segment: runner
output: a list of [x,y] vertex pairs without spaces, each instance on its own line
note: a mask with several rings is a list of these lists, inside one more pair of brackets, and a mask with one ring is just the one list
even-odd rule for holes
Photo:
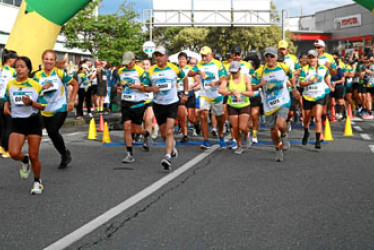
[[16,51],[9,51],[4,49],[2,56],[2,66],[0,66],[0,155],[4,158],[9,158],[10,156],[8,149],[8,143],[12,125],[12,119],[10,115],[5,115],[4,112],[5,93],[8,82],[16,77],[17,77],[16,73],[13,67],[15,61],[18,57]]
[[96,72],[97,86],[97,90],[96,107],[97,113],[101,113],[104,112],[104,102],[107,95],[108,87],[108,83],[107,79],[108,79],[105,69],[100,61],[98,61],[96,62],[97,68]]
[[[42,124],[39,111],[44,109],[46,105],[46,102],[41,93],[42,87],[34,80],[28,77],[32,71],[32,65],[30,59],[26,57],[19,57],[15,62],[15,66],[17,77],[9,82],[6,89],[4,109],[4,114],[12,116],[12,131],[9,140],[9,153],[14,160],[22,162],[19,172],[22,179],[27,179],[29,175],[31,165],[34,173],[34,183],[30,194],[41,194],[44,187],[41,182],[40,178],[41,164],[39,160],[39,150],[42,134]],[[22,152],[22,148],[27,137],[28,143],[28,150],[29,154],[24,155]]]
[[[54,146],[61,156],[61,161],[59,165],[60,169],[66,168],[71,161],[72,161],[71,152],[66,148],[64,140],[59,131],[66,119],[67,113],[74,109],[74,103],[79,87],[78,82],[66,73],[68,72],[56,68],[56,63],[57,55],[55,51],[51,50],[45,50],[42,55],[42,61],[43,69],[35,73],[34,78],[42,87],[42,93],[47,103],[47,105],[41,113],[43,118],[44,124],[49,136],[52,141]],[[71,85],[73,88],[68,99],[67,89],[67,85]]]
[[[199,77],[195,76],[194,78],[188,76],[188,99],[186,103],[179,103],[178,112],[178,118],[179,126],[183,134],[183,136],[179,143],[184,143],[188,142],[187,120],[192,123],[196,126],[195,112],[196,100],[194,89],[195,88],[200,85]],[[180,52],[178,55],[179,67],[185,72],[186,76],[192,68],[187,63],[187,54],[184,52]],[[178,82],[178,95],[182,94],[184,90],[184,79],[180,79]]]
[[154,102],[153,107],[157,122],[158,122],[162,138],[165,142],[166,146],[166,155],[161,161],[161,165],[165,171],[171,171],[171,158],[178,157],[178,152],[175,146],[175,140],[173,134],[173,130],[176,118],[177,118],[178,104],[179,100],[177,90],[177,77],[184,79],[184,91],[181,97],[181,102],[184,103],[187,101],[188,90],[187,92],[188,85],[188,81],[183,70],[168,62],[168,51],[162,46],[158,46],[155,51],[154,54],[157,64],[151,67],[149,71],[149,80],[143,84],[146,92],[154,92]]
[[308,66],[308,57],[307,53],[302,53],[299,58],[299,64],[298,62],[295,66],[295,72],[294,72],[296,80],[296,87],[299,92],[298,104],[299,104],[301,114],[299,116],[299,120],[303,120],[304,116],[305,117],[303,105],[303,96],[302,98],[303,89],[305,89],[300,86],[300,74],[301,70]]
[[83,119],[83,103],[85,100],[87,110],[88,118],[92,118],[91,111],[91,87],[90,89],[91,80],[90,82],[91,77],[89,72],[89,68],[86,64],[82,64],[78,70],[78,72],[77,77],[79,86],[78,95],[77,115],[76,119],[79,120]]
[[320,139],[322,131],[322,117],[323,107],[326,102],[326,95],[325,86],[327,85],[332,92],[334,87],[330,84],[330,77],[328,69],[324,66],[318,64],[318,53],[314,50],[310,50],[308,53],[308,66],[303,68],[300,73],[300,86],[304,88],[303,93],[303,104],[305,116],[304,119],[304,135],[302,140],[302,144],[305,145],[308,143],[308,139],[310,135],[309,130],[310,120],[313,115],[315,119],[315,128],[316,134],[315,149],[321,149]]
[[334,53],[333,58],[334,56],[335,63],[337,66],[336,72],[331,74],[331,83],[334,87],[334,92],[333,90],[330,94],[330,104],[336,111],[336,117],[334,117],[338,120],[342,120],[343,118],[344,104],[344,84],[345,80],[344,73],[345,65],[341,63],[338,56],[338,54]]
[[286,120],[288,116],[289,109],[291,105],[290,95],[288,89],[287,78],[292,79],[293,77],[292,72],[287,65],[277,62],[278,56],[277,50],[273,47],[269,47],[265,49],[264,57],[266,62],[264,66],[256,70],[253,82],[258,85],[251,86],[255,90],[262,88],[261,92],[264,108],[266,124],[271,130],[271,135],[276,152],[275,161],[279,162],[283,161],[283,150],[287,150],[290,148],[290,144],[286,136],[287,132]]
[[[219,93],[228,96],[228,110],[230,122],[232,129],[232,134],[238,145],[238,146],[235,150],[235,154],[241,154],[243,151],[243,145],[248,148],[250,147],[251,143],[249,139],[249,125],[248,127],[250,108],[250,104],[249,97],[253,95],[251,84],[251,77],[245,74],[241,73],[241,66],[240,62],[236,61],[232,61],[229,68],[230,77],[228,82],[226,79],[222,81],[222,83],[219,89]],[[241,131],[242,135],[239,135]],[[243,144],[242,142],[242,137],[243,138]]]
[[226,147],[226,145],[223,136],[223,128],[224,124],[223,109],[222,103],[224,98],[218,93],[219,87],[223,79],[227,74],[221,62],[213,59],[213,55],[212,50],[208,46],[204,46],[200,52],[202,56],[202,61],[197,64],[193,69],[189,71],[188,76],[193,77],[199,74],[202,79],[201,85],[202,89],[200,100],[201,120],[201,125],[204,137],[204,141],[200,148],[205,149],[212,147],[208,139],[208,120],[209,110],[212,109],[212,113],[216,118],[218,123],[219,133],[219,143],[222,148]]
[[133,154],[132,141],[133,143],[132,133],[140,134],[144,135],[144,143],[143,148],[148,151],[149,151],[152,144],[151,130],[146,130],[141,127],[143,120],[146,106],[145,105],[144,88],[143,84],[147,84],[149,80],[145,71],[142,67],[136,65],[134,53],[130,51],[123,53],[123,60],[122,64],[126,66],[118,69],[118,73],[122,88],[120,89],[121,99],[121,105],[122,121],[124,125],[124,137],[127,149],[127,153],[125,157],[122,161],[122,163],[131,163],[135,161]]
[[[193,136],[198,136],[200,133],[200,126],[199,124],[201,116],[200,109],[200,102],[201,88],[201,84],[198,85],[198,86],[194,88],[195,98],[195,122],[193,132]],[[194,58],[189,59],[188,64],[191,68],[194,68],[197,64],[198,61],[197,58],[192,57]],[[199,82],[201,82],[201,77],[199,77]]]
[[[354,74],[355,74],[354,61],[350,61],[350,57],[346,57],[344,61],[344,62],[346,66],[344,74],[345,74],[345,99],[348,104],[351,108],[351,112],[354,108],[354,103],[353,105],[352,95],[353,89],[352,85]],[[345,109],[348,110],[348,107]]]

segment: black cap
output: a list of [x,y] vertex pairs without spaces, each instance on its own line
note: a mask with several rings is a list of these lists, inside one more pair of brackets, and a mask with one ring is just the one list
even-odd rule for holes
[[181,57],[186,57],[184,58],[188,59],[187,53],[183,52],[180,52],[178,55],[178,59]]
[[241,53],[241,49],[239,45],[236,45],[232,47],[230,51],[232,53],[230,54]]

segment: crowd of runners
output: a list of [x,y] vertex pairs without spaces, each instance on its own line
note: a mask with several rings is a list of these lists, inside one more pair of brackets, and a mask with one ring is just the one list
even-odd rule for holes
[[[149,151],[159,131],[165,144],[165,155],[161,161],[162,169],[170,172],[173,158],[178,157],[174,128],[177,124],[182,134],[181,143],[188,143],[188,128],[192,127],[194,135],[201,134],[203,138],[200,148],[204,150],[212,146],[210,138],[218,136],[220,148],[229,147],[238,155],[258,142],[257,136],[261,117],[269,129],[275,150],[275,161],[283,162],[283,152],[291,148],[288,138],[293,122],[303,121],[304,133],[300,141],[307,146],[310,135],[309,128],[312,120],[315,124],[315,149],[320,150],[323,139],[323,125],[327,119],[342,120],[346,118],[350,109],[362,119],[373,119],[372,108],[374,93],[374,45],[370,53],[361,54],[356,51],[341,57],[338,53],[327,54],[325,41],[317,40],[312,48],[298,57],[289,53],[289,43],[283,40],[274,47],[267,47],[262,54],[256,51],[245,52],[237,45],[232,47],[224,60],[206,45],[200,49],[201,61],[183,52],[178,53],[178,63],[170,63],[167,48],[158,45],[152,58],[140,59],[131,51],[124,52],[121,66],[111,69],[106,61],[98,61],[94,64],[89,60],[83,60],[77,68],[58,62],[56,52],[49,50],[43,52],[41,69],[34,72],[29,58],[17,55],[15,51],[3,51],[0,73],[0,155],[21,162],[20,178],[27,179],[32,169],[34,177],[31,194],[41,194],[44,187],[40,179],[41,164],[39,160],[39,148],[44,127],[61,157],[60,168],[66,168],[72,160],[72,155],[59,131],[66,119],[67,113],[76,109],[76,119],[84,119],[84,101],[88,118],[92,117],[92,95],[96,95],[96,111],[102,113],[105,109],[105,103],[109,104],[113,91],[119,98],[126,150],[122,163],[134,163],[135,155],[133,147],[134,135],[142,135],[144,139],[143,149]],[[229,132],[232,138],[227,146],[224,137],[225,132]],[[28,155],[21,151],[27,138],[28,144]]]

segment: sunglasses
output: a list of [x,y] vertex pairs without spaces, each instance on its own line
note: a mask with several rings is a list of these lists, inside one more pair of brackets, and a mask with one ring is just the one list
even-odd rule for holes
[[319,46],[315,46],[314,49],[320,49],[323,48]]
[[266,53],[265,58],[275,58],[275,56],[271,54],[267,54]]

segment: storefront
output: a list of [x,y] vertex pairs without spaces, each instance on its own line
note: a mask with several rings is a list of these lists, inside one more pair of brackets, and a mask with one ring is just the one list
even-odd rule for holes
[[353,48],[358,49],[361,53],[365,53],[371,50],[371,46],[374,42],[374,15],[368,10],[357,4],[351,4],[336,8],[318,12],[311,16],[292,18],[290,18],[292,24],[298,23],[296,25],[290,26],[290,30],[294,33],[292,39],[297,47],[298,45],[298,54],[305,52],[313,47],[313,42],[318,39],[323,39],[326,43],[328,53],[338,52],[342,55],[350,52]]

